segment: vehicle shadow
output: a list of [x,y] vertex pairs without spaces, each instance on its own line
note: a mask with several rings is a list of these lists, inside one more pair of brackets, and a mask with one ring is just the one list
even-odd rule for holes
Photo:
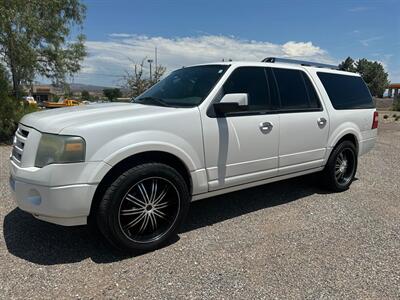
[[[66,227],[50,224],[36,219],[31,215],[16,208],[5,216],[3,226],[4,238],[7,249],[13,255],[30,262],[43,265],[67,264],[81,261],[88,258],[97,263],[110,263],[132,257],[119,252],[108,245],[100,236],[95,234],[87,226],[71,227]],[[283,205],[287,203],[316,193],[321,194],[326,192],[315,186],[313,177],[307,176],[265,185],[223,195],[199,201],[193,202],[185,223],[180,233],[187,232],[256,211],[279,205]],[[176,237],[170,244],[177,242],[180,237]]]
[[315,183],[316,178],[315,175],[305,176],[264,185],[218,196],[193,202],[191,205],[187,221],[180,232],[186,232],[217,223],[246,214],[256,211],[269,208],[274,206],[281,205],[315,194],[325,194],[329,192],[318,187]]

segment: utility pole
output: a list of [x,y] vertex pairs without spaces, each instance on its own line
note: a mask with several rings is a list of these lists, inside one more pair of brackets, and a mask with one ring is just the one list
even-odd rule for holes
[[147,62],[149,63],[150,69],[150,80],[152,80],[152,64],[153,60],[152,59],[148,59]]
[[157,71],[157,67],[158,59],[157,47],[155,47],[155,71]]

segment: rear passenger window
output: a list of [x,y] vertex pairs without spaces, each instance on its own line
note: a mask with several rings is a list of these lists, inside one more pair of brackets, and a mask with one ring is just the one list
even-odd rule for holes
[[314,87],[311,82],[307,75],[303,72],[301,72],[302,75],[304,79],[308,95],[310,103],[310,107],[315,108],[319,108],[321,107],[319,99]]
[[281,105],[281,109],[295,110],[302,109],[308,110],[309,109],[319,109],[321,108],[319,100],[315,90],[307,75],[303,72],[298,70],[286,69],[273,68],[274,73],[278,87],[280,97]]
[[332,104],[335,109],[351,109],[370,108],[374,108],[373,101],[370,93],[365,83],[360,76],[356,76],[344,75],[328,73],[319,72],[317,73],[330,99]]
[[268,86],[267,84],[266,75],[263,67],[240,67],[233,71],[233,72],[223,86],[223,90],[224,94],[237,93],[248,93],[248,102],[250,111],[265,110],[270,109],[271,105]]

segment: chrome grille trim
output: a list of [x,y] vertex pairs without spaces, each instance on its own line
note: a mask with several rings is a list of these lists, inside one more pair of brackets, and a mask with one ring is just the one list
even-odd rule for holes
[[25,144],[29,135],[29,131],[20,127],[19,126],[15,134],[12,151],[12,155],[11,157],[14,162],[18,165],[21,165],[22,158],[24,150]]
[[17,138],[18,139],[21,141],[26,141],[27,138],[22,135],[20,134],[22,133],[19,133],[18,129],[15,135]]
[[17,132],[23,136],[25,138],[27,138],[29,134],[29,131],[23,129],[19,127],[17,131]]
[[14,150],[18,153],[22,155],[23,151],[24,150],[20,148],[16,145],[14,145]]

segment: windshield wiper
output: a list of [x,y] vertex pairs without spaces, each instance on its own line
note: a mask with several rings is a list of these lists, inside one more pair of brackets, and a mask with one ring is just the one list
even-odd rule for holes
[[167,107],[170,107],[170,105],[163,100],[163,99],[155,97],[142,97],[144,98],[135,99],[134,103],[148,104],[152,105],[156,104]]

